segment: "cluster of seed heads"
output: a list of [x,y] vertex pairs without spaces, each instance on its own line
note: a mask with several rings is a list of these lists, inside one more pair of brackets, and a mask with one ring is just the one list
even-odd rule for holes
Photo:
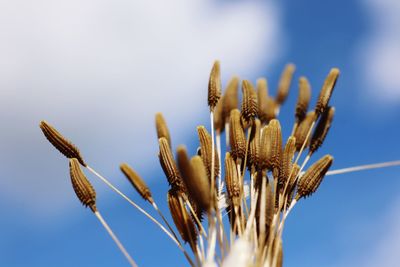
[[[282,135],[281,123],[278,119],[279,111],[289,94],[295,71],[295,65],[287,64],[282,73],[277,89],[276,96],[271,96],[266,77],[256,80],[256,86],[249,80],[241,80],[233,76],[222,93],[220,62],[216,61],[212,68],[208,85],[208,104],[211,116],[211,132],[203,125],[197,126],[199,150],[191,156],[184,145],[178,146],[174,155],[169,129],[161,112],[156,114],[155,121],[159,147],[159,162],[170,188],[166,195],[171,216],[180,238],[159,209],[149,188],[136,171],[126,163],[120,164],[120,169],[142,198],[151,204],[158,212],[164,224],[155,219],[117,189],[106,179],[93,170],[84,160],[77,147],[46,122],[42,121],[39,126],[51,144],[69,159],[70,175],[73,188],[82,204],[89,207],[98,215],[95,191],[81,168],[85,167],[161,227],[176,244],[183,253],[191,266],[205,266],[210,263],[222,263],[229,257],[234,257],[230,252],[239,240],[248,244],[253,252],[247,256],[247,266],[283,266],[282,232],[286,217],[295,204],[302,198],[308,197],[316,191],[333,162],[333,156],[325,155],[303,172],[303,169],[313,153],[321,147],[331,126],[335,109],[328,105],[340,71],[334,67],[329,73],[322,87],[314,108],[309,110],[311,98],[311,87],[306,77],[300,77],[298,84],[298,97],[294,112],[294,123],[291,134],[286,140]],[[229,221],[229,229],[224,229],[225,214]],[[122,250],[132,265],[137,266],[126,252]],[[301,155],[306,151],[306,157],[300,165]],[[242,100],[239,99],[239,85],[242,89]],[[226,146],[220,143],[225,131],[224,139]],[[116,237],[112,235],[117,244],[123,248]],[[191,252],[188,251],[184,243],[188,244]]]

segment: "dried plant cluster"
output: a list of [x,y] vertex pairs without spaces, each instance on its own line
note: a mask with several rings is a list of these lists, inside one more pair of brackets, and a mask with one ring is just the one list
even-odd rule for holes
[[[257,80],[255,86],[249,81],[233,77],[222,92],[220,64],[217,60],[212,68],[208,86],[208,104],[210,109],[211,131],[201,125],[197,127],[199,147],[196,155],[190,155],[183,145],[178,146],[174,155],[170,134],[166,122],[161,113],[156,114],[156,127],[159,145],[159,161],[170,187],[167,198],[170,214],[175,225],[176,231],[170,224],[156,204],[149,188],[141,177],[126,162],[119,167],[136,190],[160,215],[160,222],[145,211],[87,164],[77,148],[44,120],[39,124],[47,139],[63,154],[70,159],[70,172],[73,188],[82,204],[91,208],[113,238],[132,266],[137,266],[117,238],[102,218],[96,206],[96,193],[80,168],[84,167],[98,177],[131,204],[161,228],[180,249],[191,266],[237,266],[283,266],[283,249],[282,234],[286,218],[290,211],[300,199],[311,196],[318,188],[333,162],[332,155],[325,155],[306,168],[307,164],[314,152],[321,147],[332,123],[335,109],[328,104],[339,75],[339,70],[335,68],[331,69],[321,89],[315,105],[310,110],[311,90],[308,80],[304,77],[299,78],[297,103],[294,109],[294,123],[291,135],[285,139],[282,135],[281,124],[277,118],[281,107],[289,93],[295,69],[294,64],[289,64],[284,68],[275,97],[271,95],[265,78]],[[239,90],[241,84],[242,100],[239,100]],[[225,145],[220,144],[223,137]]]

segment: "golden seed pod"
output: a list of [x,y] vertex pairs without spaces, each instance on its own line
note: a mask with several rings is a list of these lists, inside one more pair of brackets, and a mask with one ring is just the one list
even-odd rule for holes
[[66,157],[69,158],[76,158],[82,166],[87,166],[82,157],[78,148],[74,145],[62,135],[52,126],[45,121],[41,121],[40,123],[40,127],[43,133],[49,142]]
[[266,123],[270,120],[268,120],[267,107],[268,89],[267,80],[264,78],[262,78],[257,80],[257,85],[256,83],[257,91],[258,113],[258,116],[262,123]]
[[[294,135],[296,139],[296,150],[299,151],[306,140],[307,135],[310,129],[312,124],[315,120],[316,116],[314,111],[309,111],[311,112],[308,112],[305,118],[298,126],[295,131]],[[304,147],[305,148],[307,148],[309,144],[308,145],[308,141]]]
[[327,107],[336,83],[339,76],[340,71],[336,68],[332,68],[326,79],[320,92],[320,93],[315,109],[316,115],[319,117],[324,111],[326,107]]
[[282,146],[282,138],[281,127],[279,121],[275,119],[270,121],[269,125],[265,128],[263,132],[263,136],[261,142],[261,151],[260,156],[262,168],[266,168],[274,171],[275,179],[279,171],[281,166]]
[[217,104],[221,96],[221,82],[220,65],[219,61],[215,61],[212,68],[210,75],[208,87],[208,104],[211,110],[213,110]]
[[256,169],[259,169],[260,155],[260,141],[261,121],[258,119],[256,119],[254,125],[252,129],[252,134],[249,146],[248,155],[248,166],[250,169],[253,165]]
[[300,167],[298,164],[294,164],[292,168],[294,168],[290,171],[291,173],[286,190],[287,202],[287,207],[289,207],[293,198],[294,193],[295,189],[294,191],[297,182],[296,178],[297,178],[300,172]]
[[263,123],[269,123],[269,121],[270,121],[277,118],[277,113],[279,108],[279,104],[275,101],[275,99],[269,96],[268,96],[264,99],[264,103],[262,104],[264,109],[263,112]]
[[76,158],[72,158],[69,160],[70,176],[73,188],[77,196],[80,201],[85,207],[89,207],[93,212],[97,212],[96,203],[96,193],[94,189],[84,174],[81,168],[80,163]]
[[238,96],[239,78],[237,77],[233,77],[229,82],[225,91],[224,97],[223,97],[222,101],[223,105],[222,112],[224,116],[224,121],[227,122],[229,121],[230,113],[233,109],[237,109],[238,107]]
[[237,171],[237,167],[234,160],[229,152],[227,152],[225,156],[225,179],[228,196],[231,202],[234,207],[238,207],[240,206],[241,198],[240,200],[241,194],[241,189],[239,175]]
[[172,147],[171,144],[171,140],[170,133],[165,120],[162,114],[163,113],[156,113],[155,120],[156,124],[156,128],[158,139],[162,138],[163,136],[167,140],[170,147]]
[[290,136],[287,142],[283,151],[282,159],[281,164],[282,164],[281,169],[281,171],[279,175],[279,184],[281,189],[283,189],[288,179],[292,169],[294,155],[296,151],[296,138],[292,136]]
[[226,96],[222,96],[221,100],[218,102],[215,108],[214,113],[214,127],[216,132],[221,134],[224,130],[225,126],[225,118],[223,112],[223,105],[224,97]]
[[120,169],[139,194],[140,194],[143,199],[151,203],[154,203],[151,192],[149,188],[141,177],[126,163],[122,163],[120,166]]
[[172,218],[181,236],[184,241],[189,243],[193,249],[197,239],[197,234],[196,230],[195,225],[191,217],[187,211],[182,201],[179,196],[179,192],[173,189],[168,190],[167,198],[168,204]]
[[295,69],[295,65],[291,63],[286,65],[281,75],[280,81],[279,82],[277,94],[276,99],[277,103],[281,105],[286,99],[289,93],[289,91],[293,76]]
[[333,119],[335,111],[335,107],[328,107],[321,116],[320,120],[318,122],[315,130],[311,139],[310,146],[310,151],[309,153],[311,154],[318,150],[319,147],[321,146],[325,139],[331,126]]
[[166,138],[164,137],[163,137],[159,139],[159,156],[160,164],[164,172],[169,183],[172,187],[173,188],[179,190],[184,191],[184,189],[181,177],[172,154],[170,147]]
[[[212,155],[212,140],[211,136],[208,132],[204,126],[198,126],[197,128],[199,140],[200,141],[201,157],[203,160],[204,164],[206,168],[208,177],[211,179],[211,175]],[[214,178],[211,180],[214,180],[216,175],[218,175],[220,167],[219,164],[219,160],[218,153],[216,148],[214,148],[215,153],[214,154]]]
[[192,184],[190,186],[191,190],[189,190],[190,196],[194,198],[196,202],[201,209],[207,211],[211,209],[212,197],[210,190],[211,186],[206,172],[206,169],[202,160],[200,156],[195,156],[191,159],[190,163],[193,170]]
[[318,188],[324,177],[326,173],[329,169],[333,161],[333,157],[330,155],[326,155],[320,159],[309,168],[300,179],[298,182],[298,188],[297,192],[296,199],[297,200],[303,197],[307,197],[314,193]]
[[242,159],[245,157],[246,149],[246,139],[243,128],[241,122],[241,118],[239,109],[235,109],[231,111],[230,120],[230,126],[229,131],[230,129],[229,137],[231,149],[231,155],[235,160],[238,159]]
[[242,111],[241,115],[245,122],[248,123],[252,122],[257,115],[258,111],[257,96],[253,86],[250,81],[246,80],[245,79],[242,83],[242,91],[243,95],[241,111],[242,109]]
[[299,80],[299,93],[296,106],[295,114],[296,120],[298,123],[302,121],[305,117],[309,106],[309,104],[311,97],[311,88],[309,83],[306,77],[302,76]]

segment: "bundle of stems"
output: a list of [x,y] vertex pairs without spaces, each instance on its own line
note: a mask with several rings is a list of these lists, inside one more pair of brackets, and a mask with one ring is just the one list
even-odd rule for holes
[[[399,165],[399,161],[353,167],[328,172],[334,158],[328,154],[306,167],[311,157],[322,145],[331,126],[335,110],[329,103],[340,71],[334,67],[328,74],[313,108],[309,110],[311,95],[311,87],[306,77],[300,77],[298,85],[298,95],[291,135],[285,140],[282,135],[281,124],[277,118],[281,107],[289,93],[295,69],[293,64],[287,64],[282,73],[276,96],[270,96],[266,78],[257,79],[255,88],[250,81],[233,77],[226,86],[226,90],[222,94],[220,64],[217,60],[212,67],[208,87],[208,105],[210,109],[210,133],[204,125],[197,126],[199,145],[197,153],[191,157],[183,145],[178,146],[174,155],[168,127],[162,114],[157,112],[155,120],[159,146],[159,161],[170,187],[167,193],[168,206],[175,228],[168,221],[156,203],[149,188],[139,174],[126,163],[121,164],[120,169],[143,199],[150,203],[160,217],[158,221],[86,163],[77,147],[46,122],[42,121],[39,125],[47,139],[70,160],[70,174],[73,187],[80,201],[91,209],[132,266],[138,266],[100,214],[96,204],[96,192],[82,171],[83,166],[152,221],[168,236],[182,252],[190,266],[259,266],[274,267],[283,265],[283,246],[282,235],[287,216],[299,200],[311,196],[318,188],[325,176],[368,169]],[[240,83],[242,94],[241,106],[239,110],[239,87]]]

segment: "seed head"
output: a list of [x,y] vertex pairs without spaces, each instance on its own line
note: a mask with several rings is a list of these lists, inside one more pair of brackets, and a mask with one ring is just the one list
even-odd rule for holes
[[219,61],[215,61],[211,71],[209,80],[208,89],[208,104],[211,110],[213,110],[217,104],[221,96],[221,82],[220,65]]
[[238,107],[238,96],[239,78],[237,77],[233,77],[229,82],[225,91],[225,92],[224,96],[222,100],[223,104],[223,114],[225,118],[225,122],[229,122],[230,113],[233,109],[237,109]]
[[279,82],[276,100],[280,105],[285,101],[289,93],[289,91],[293,76],[295,69],[295,65],[290,63],[286,65],[281,75],[281,77]]
[[225,158],[225,175],[226,187],[229,198],[234,207],[240,207],[241,188],[240,184],[239,175],[237,171],[237,168],[234,160],[231,156],[229,152],[227,152]]
[[[208,177],[209,177],[211,181],[211,176],[212,154],[212,141],[211,136],[208,132],[204,126],[198,126],[197,129],[200,143],[201,153],[201,157],[206,168]],[[214,162],[214,175],[217,175],[219,172],[219,168],[220,168],[219,164],[218,155],[216,148],[215,147]],[[214,177],[212,180],[216,179]]]
[[[309,111],[311,112],[308,112],[305,118],[297,127],[294,135],[296,139],[296,150],[299,151],[306,140],[307,135],[312,125],[312,124],[315,120],[316,116],[314,111]],[[308,143],[307,141],[304,148],[306,148],[308,147]]]
[[159,150],[160,148],[159,156],[160,164],[166,176],[169,183],[172,187],[173,188],[177,190],[184,191],[184,188],[181,177],[175,162],[170,147],[166,138],[164,137],[163,137],[159,139]]
[[281,171],[279,177],[279,184],[281,189],[283,189],[286,183],[289,178],[290,173],[292,169],[292,163],[294,155],[296,151],[296,138],[292,136],[290,136],[286,144],[283,152],[281,164],[282,164],[281,169]]
[[328,133],[332,123],[335,111],[335,107],[328,107],[323,113],[317,124],[316,128],[311,139],[310,145],[310,149],[309,153],[312,154],[316,151],[317,151],[324,141]]
[[231,155],[235,160],[239,158],[239,159],[243,159],[245,155],[246,151],[246,140],[243,128],[241,122],[240,111],[237,109],[235,109],[231,111],[230,120],[230,126],[229,131],[230,129],[229,137],[231,149]]
[[82,166],[87,166],[82,157],[78,148],[74,145],[62,135],[52,126],[45,121],[41,121],[40,123],[40,127],[45,136],[50,143],[66,157],[71,159],[72,158],[76,158]]
[[72,185],[75,192],[78,198],[85,207],[89,207],[93,212],[97,212],[96,203],[96,193],[94,189],[84,174],[80,166],[79,162],[76,158],[72,158],[69,160],[70,176]]
[[252,84],[247,80],[244,80],[242,84],[242,91],[243,95],[242,106],[242,117],[246,123],[248,123],[252,122],[257,115],[258,111],[257,96],[254,89]]
[[327,107],[336,83],[339,76],[340,71],[336,68],[332,68],[326,79],[320,92],[320,93],[315,109],[316,115],[319,117],[324,111],[326,107]]
[[151,203],[155,202],[152,198],[152,195],[150,190],[144,181],[127,163],[124,163],[120,165],[120,169],[124,174],[129,181],[136,190],[142,197],[145,200]]
[[158,138],[159,139],[163,137],[167,140],[170,147],[171,147],[171,140],[170,133],[165,120],[162,114],[163,113],[156,113],[155,119],[156,125],[157,134]]
[[311,96],[311,88],[309,83],[306,77],[302,76],[304,77],[300,77],[299,82],[299,93],[297,102],[296,107],[295,116],[298,123],[302,121],[305,117],[308,109]]

